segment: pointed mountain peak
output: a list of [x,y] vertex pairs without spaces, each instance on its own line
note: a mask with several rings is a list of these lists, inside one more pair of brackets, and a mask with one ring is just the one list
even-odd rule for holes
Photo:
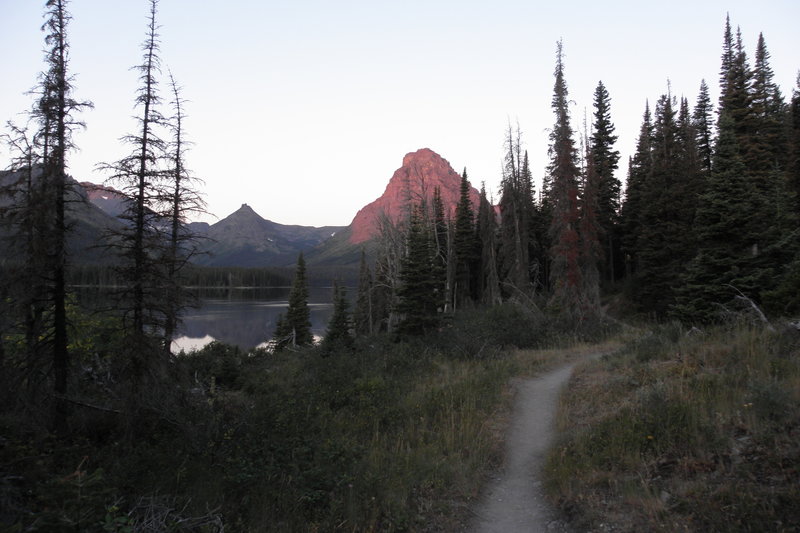
[[256,214],[254,210],[247,204],[243,203],[241,206],[235,213],[251,213]]
[[[404,155],[402,166],[395,171],[382,196],[360,210],[351,223],[352,233],[349,241],[354,245],[369,240],[375,236],[380,217],[386,215],[395,223],[408,213],[412,204],[417,203],[424,198],[431,205],[435,188],[439,188],[446,211],[452,216],[460,196],[461,177],[451,166],[449,162],[428,147]],[[479,192],[472,186],[470,194],[473,207],[476,211],[479,201]]]
[[243,203],[239,209],[229,215],[226,219],[230,219],[231,218],[239,220],[247,219],[264,220],[261,216],[257,213],[247,204]]

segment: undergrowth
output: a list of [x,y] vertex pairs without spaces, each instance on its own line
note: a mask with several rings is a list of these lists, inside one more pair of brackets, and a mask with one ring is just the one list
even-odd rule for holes
[[[574,338],[509,306],[486,314],[464,313],[428,337],[401,339],[379,336],[358,339],[353,348],[324,354],[317,348],[271,354],[259,349],[248,353],[220,343],[171,359],[167,379],[132,388],[118,359],[119,342],[86,333],[84,345],[73,350],[81,372],[73,372],[70,434],[53,435],[45,429],[49,409],[46,395],[31,403],[6,392],[20,389],[14,381],[22,370],[6,364],[2,387],[3,410],[0,414],[0,526],[12,531],[354,531],[434,531],[464,529],[470,517],[468,510],[488,472],[500,461],[502,420],[508,404],[508,378],[536,372],[589,348],[574,343]],[[555,345],[573,344],[570,350],[535,349]]]
[[573,377],[563,398],[559,418],[561,441],[553,448],[546,465],[546,485],[551,496],[579,528],[597,528],[601,523],[620,531],[796,531],[800,520],[800,332],[790,327],[777,333],[746,325],[722,327],[706,331],[687,331],[675,324],[661,327],[631,343],[625,350],[582,367]]

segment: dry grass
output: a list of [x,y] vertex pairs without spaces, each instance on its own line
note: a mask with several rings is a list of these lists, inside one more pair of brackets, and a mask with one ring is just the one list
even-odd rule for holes
[[546,470],[547,485],[553,498],[580,527],[595,527],[602,522],[623,531],[791,531],[800,521],[800,341],[797,332],[772,333],[747,327],[720,330],[700,335],[687,335],[677,326],[669,326],[640,339],[618,354],[583,366],[575,374],[563,399],[558,424],[563,437],[549,458]]

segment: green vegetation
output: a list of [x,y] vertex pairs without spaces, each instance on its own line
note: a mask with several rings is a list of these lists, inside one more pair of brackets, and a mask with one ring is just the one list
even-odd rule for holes
[[396,342],[388,335],[360,337],[347,349],[311,347],[270,354],[262,350],[246,352],[214,342],[199,352],[173,357],[162,382],[154,382],[145,395],[131,389],[116,322],[83,316],[72,308],[71,322],[84,333],[81,343],[69,347],[77,360],[71,382],[69,433],[56,440],[46,427],[48,398],[40,397],[37,404],[12,392],[26,380],[27,370],[12,338],[5,337],[6,357],[1,375],[0,472],[1,523],[13,531],[127,531],[140,529],[146,516],[157,516],[165,531],[215,531],[219,523],[234,531],[420,530],[424,525],[451,531],[462,527],[469,516],[465,506],[476,496],[486,473],[499,462],[498,440],[509,377],[534,373],[586,348],[544,352],[532,348],[569,340],[545,321],[534,322],[520,306],[503,305],[488,313],[470,312],[425,337]]
[[584,366],[573,377],[562,404],[559,426],[564,435],[549,455],[545,482],[554,501],[581,527],[589,528],[601,521],[620,531],[791,531],[800,521],[800,333],[793,326],[777,333],[743,324],[701,332],[674,324],[655,329],[631,343],[625,350]]

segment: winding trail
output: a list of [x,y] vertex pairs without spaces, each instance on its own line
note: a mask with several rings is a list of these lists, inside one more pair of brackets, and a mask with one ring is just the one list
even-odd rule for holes
[[586,358],[573,362],[537,377],[521,381],[517,384],[511,424],[507,433],[505,465],[488,485],[476,510],[472,530],[477,533],[501,533],[564,532],[569,530],[564,523],[556,518],[556,514],[545,499],[539,476],[544,463],[546,453],[553,440],[555,430],[554,426],[560,392],[577,364]]

